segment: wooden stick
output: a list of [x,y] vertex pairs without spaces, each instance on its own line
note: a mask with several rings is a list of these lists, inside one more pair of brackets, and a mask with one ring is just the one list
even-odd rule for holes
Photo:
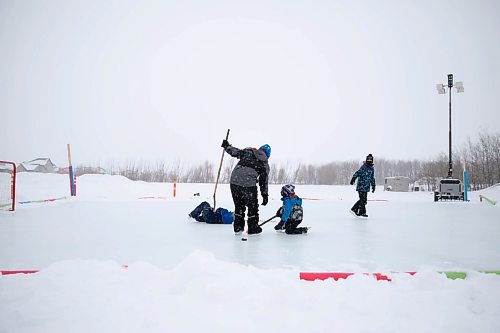
[[[221,170],[222,165],[225,151],[224,147],[223,149],[220,164],[217,176],[215,185],[213,198],[214,200],[214,204],[213,208],[216,209],[216,193]],[[227,130],[226,140],[227,142],[229,135],[230,129]]]

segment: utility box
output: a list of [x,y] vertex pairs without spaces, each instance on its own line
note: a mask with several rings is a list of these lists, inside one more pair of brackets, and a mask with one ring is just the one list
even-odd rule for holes
[[385,179],[384,186],[384,190],[387,191],[404,192],[408,192],[409,190],[410,182],[410,178],[401,176],[396,176],[398,177],[386,177]]
[[459,179],[449,178],[441,179],[438,185],[438,191],[434,191],[434,201],[443,200],[457,200],[464,201],[464,195],[462,183]]

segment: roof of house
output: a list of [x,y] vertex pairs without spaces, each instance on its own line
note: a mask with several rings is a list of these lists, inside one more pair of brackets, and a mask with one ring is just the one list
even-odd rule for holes
[[46,165],[49,161],[53,164],[50,160],[50,158],[38,158],[27,162],[23,162],[23,164],[27,163],[28,164],[42,165]]
[[29,171],[33,171],[40,165],[34,164],[30,164],[26,162],[22,162],[24,163],[21,163],[21,165],[25,170]]
[[26,171],[33,171],[39,166],[46,166],[49,162],[53,165],[54,165],[50,159],[51,158],[38,158],[30,161],[24,162],[23,162],[19,165],[22,165]]

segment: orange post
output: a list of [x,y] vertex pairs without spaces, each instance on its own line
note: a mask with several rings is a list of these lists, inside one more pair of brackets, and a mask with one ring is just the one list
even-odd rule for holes
[[176,195],[176,178],[174,178],[173,189],[173,196],[175,199]]

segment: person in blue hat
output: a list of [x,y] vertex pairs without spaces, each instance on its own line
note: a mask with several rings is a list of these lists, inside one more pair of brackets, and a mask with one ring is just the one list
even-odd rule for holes
[[235,207],[235,216],[233,225],[233,229],[236,235],[240,234],[244,231],[245,223],[245,213],[248,207],[247,231],[249,235],[262,233],[262,228],[258,225],[259,219],[258,184],[260,189],[260,193],[263,199],[262,204],[264,207],[268,202],[268,183],[269,167],[268,160],[271,154],[271,148],[268,144],[262,145],[259,149],[253,148],[249,148],[239,149],[230,145],[227,140],[223,140],[221,145],[230,156],[240,159],[231,174],[230,181],[230,187],[233,200]]
[[208,202],[204,201],[195,208],[188,216],[193,219],[199,222],[205,222],[209,224],[233,224],[233,213],[224,208],[218,208],[214,210]]

